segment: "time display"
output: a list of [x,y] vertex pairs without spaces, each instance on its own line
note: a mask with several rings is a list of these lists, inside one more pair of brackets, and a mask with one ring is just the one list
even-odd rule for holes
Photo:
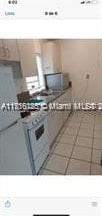
[[19,2],[16,0],[8,0],[8,4],[17,4]]

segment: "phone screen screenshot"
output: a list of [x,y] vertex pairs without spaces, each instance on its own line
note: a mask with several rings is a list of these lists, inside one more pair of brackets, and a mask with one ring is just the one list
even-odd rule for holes
[[0,216],[102,216],[102,0],[0,0]]

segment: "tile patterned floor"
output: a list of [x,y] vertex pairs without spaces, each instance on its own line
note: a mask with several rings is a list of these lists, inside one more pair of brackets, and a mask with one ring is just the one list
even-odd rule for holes
[[67,121],[56,139],[50,154],[39,173],[41,175],[101,175],[102,173],[102,166],[100,166],[100,162],[102,151],[102,114],[98,112],[92,111],[91,112],[87,111],[79,111],[70,115],[69,119]]

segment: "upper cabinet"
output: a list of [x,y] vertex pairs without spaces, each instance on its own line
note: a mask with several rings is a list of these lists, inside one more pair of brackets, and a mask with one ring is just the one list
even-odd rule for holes
[[18,46],[20,59],[22,71],[23,77],[27,77],[36,75],[37,74],[36,61],[35,53],[34,40],[28,39],[19,39],[18,42]]
[[61,65],[60,52],[60,48],[59,44],[56,40],[50,41],[51,40],[44,42],[42,46],[42,51],[43,67],[44,73],[46,74],[48,73],[61,72]]
[[16,61],[19,61],[19,56],[18,49],[17,40],[15,39],[0,39],[0,60]]
[[42,62],[43,71],[45,74],[48,73],[61,72],[61,65],[60,52],[60,48],[59,41],[57,40],[43,40],[23,39],[1,39],[0,42],[0,60],[15,61],[19,61],[21,66],[22,74],[23,77],[28,77],[38,75],[37,63],[36,60],[37,54],[40,54]]

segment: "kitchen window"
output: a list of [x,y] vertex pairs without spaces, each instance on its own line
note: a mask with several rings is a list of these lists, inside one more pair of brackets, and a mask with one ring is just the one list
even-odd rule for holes
[[30,94],[32,94],[38,91],[40,91],[44,89],[45,89],[45,84],[43,71],[42,64],[41,54],[37,53],[35,56],[36,60],[36,64],[37,72],[38,75],[29,77],[26,77],[26,79],[27,89],[28,89]]

